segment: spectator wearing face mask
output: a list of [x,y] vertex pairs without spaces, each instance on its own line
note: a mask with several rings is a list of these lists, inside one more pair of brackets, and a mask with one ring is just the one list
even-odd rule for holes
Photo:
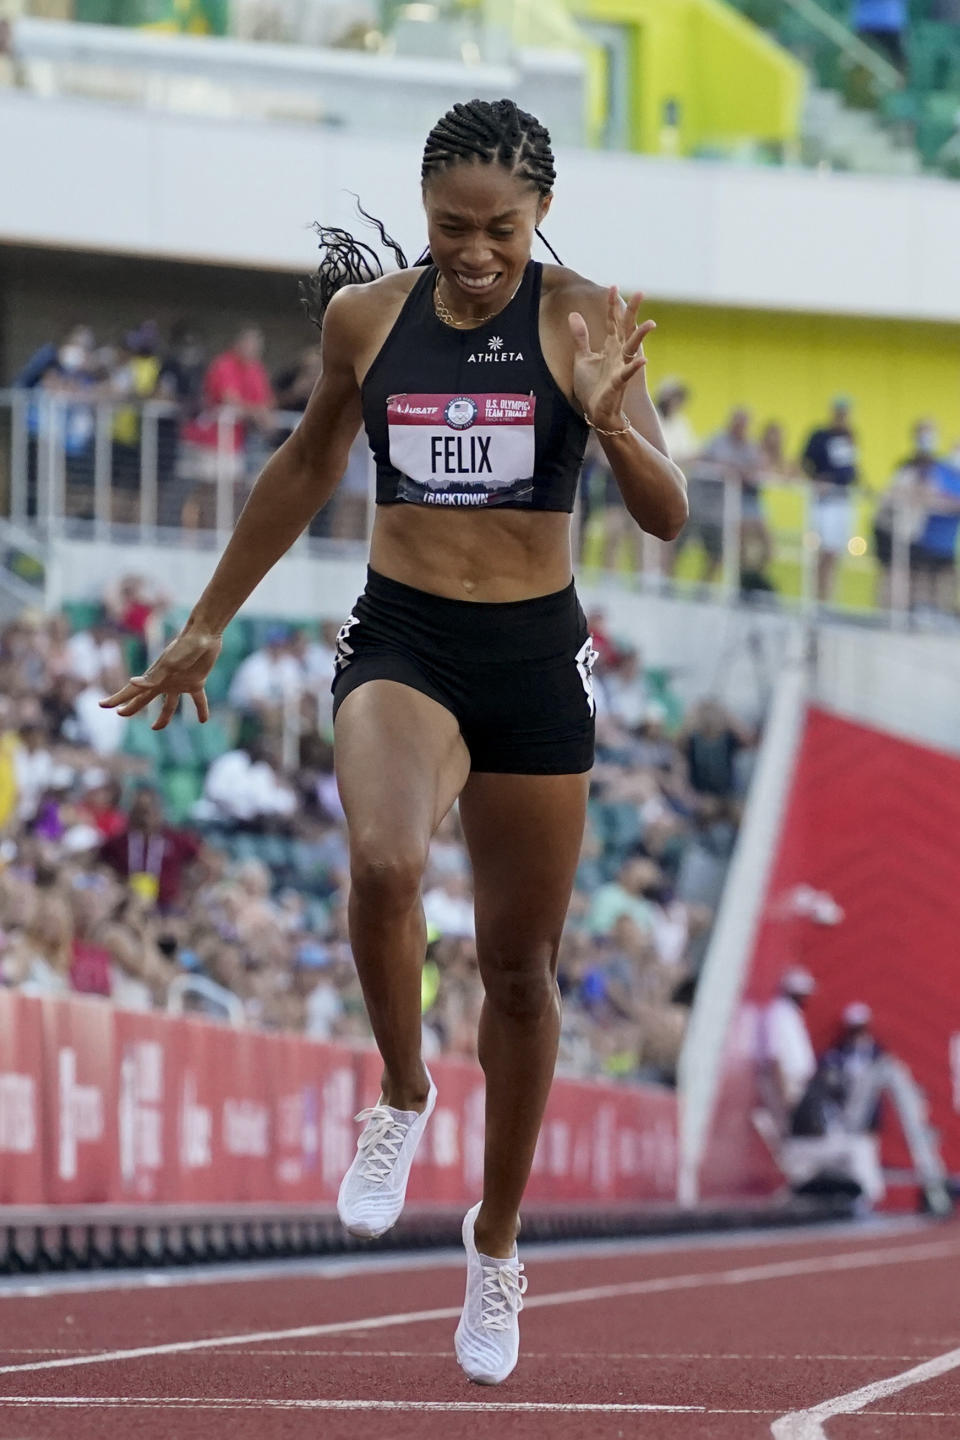
[[[940,456],[939,434],[932,419],[920,419],[913,428],[913,450],[899,465],[874,519],[874,537],[881,570],[877,602],[887,607],[893,599],[911,609],[929,609],[954,614],[957,606],[956,544],[960,518],[960,468]],[[894,571],[899,546],[908,569],[907,584],[894,595]]]
[[65,457],[68,498],[75,513],[91,514],[95,423],[94,411],[89,401],[97,398],[98,388],[94,365],[94,335],[87,325],[76,325],[65,331],[60,342],[49,342],[36,350],[14,380],[15,387],[34,392],[27,413],[28,454],[27,459],[27,514],[38,515],[38,480],[41,450],[45,441],[55,438],[62,443]]

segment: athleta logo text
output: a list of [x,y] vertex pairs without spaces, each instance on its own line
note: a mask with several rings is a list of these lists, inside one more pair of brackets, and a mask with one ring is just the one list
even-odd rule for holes
[[491,351],[485,352],[474,352],[468,355],[466,363],[497,363],[520,362],[524,360],[523,352]]

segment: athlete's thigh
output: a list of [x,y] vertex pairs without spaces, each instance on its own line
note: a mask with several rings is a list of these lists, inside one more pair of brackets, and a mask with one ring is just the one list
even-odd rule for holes
[[590,775],[524,775],[473,773],[460,796],[460,817],[473,868],[478,947],[478,954],[528,949],[534,954],[560,939],[581,850]]
[[375,835],[390,844],[414,843],[423,849],[461,790],[469,772],[469,755],[454,715],[435,700],[409,686],[393,681],[376,679],[359,686],[347,695],[336,713],[334,747],[335,773],[352,843]]

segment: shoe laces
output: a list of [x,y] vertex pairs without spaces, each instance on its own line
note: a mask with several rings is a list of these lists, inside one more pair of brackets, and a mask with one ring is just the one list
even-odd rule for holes
[[357,1149],[363,1157],[361,1172],[363,1178],[376,1183],[383,1183],[388,1179],[398,1160],[398,1153],[407,1133],[408,1126],[398,1120],[387,1106],[378,1105],[360,1111],[355,1117],[356,1122],[367,1122],[357,1142]]
[[481,1292],[481,1323],[486,1329],[506,1330],[510,1328],[514,1318],[523,1307],[523,1298],[528,1284],[523,1265],[505,1262],[499,1265],[482,1263],[483,1278]]

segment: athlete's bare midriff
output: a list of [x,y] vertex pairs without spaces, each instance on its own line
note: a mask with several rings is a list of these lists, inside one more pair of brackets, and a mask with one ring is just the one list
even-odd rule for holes
[[570,515],[565,512],[529,512],[492,508],[476,511],[435,510],[403,503],[377,507],[370,554],[372,569],[404,584],[445,597],[483,602],[507,602],[551,594],[564,588],[571,580]]

